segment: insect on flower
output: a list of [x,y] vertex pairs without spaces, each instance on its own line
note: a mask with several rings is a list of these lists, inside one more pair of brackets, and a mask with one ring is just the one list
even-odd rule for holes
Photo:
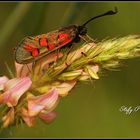
[[108,15],[113,15],[117,13],[118,12],[116,7],[115,6],[115,11],[112,11],[112,10],[100,15],[94,17],[85,22],[84,24],[80,26],[76,25],[72,25],[61,28],[55,31],[50,32],[48,33],[35,36],[32,37],[30,36],[25,37],[19,44],[17,48],[15,50],[15,59],[17,63],[23,64],[27,64],[35,61],[55,51],[56,50],[60,50],[58,49],[66,47],[70,47],[74,44],[72,43],[78,43],[82,39],[88,42],[87,40],[92,40],[87,34],[87,30],[86,25],[93,20],[97,18],[102,17]]

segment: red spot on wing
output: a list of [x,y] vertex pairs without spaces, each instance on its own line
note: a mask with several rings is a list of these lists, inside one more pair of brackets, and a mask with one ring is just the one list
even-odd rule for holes
[[49,50],[53,50],[55,48],[55,44],[48,44],[48,48]]
[[34,48],[28,45],[24,45],[24,47],[23,48],[28,51],[31,52],[32,52]]
[[69,35],[65,33],[59,33],[59,40],[61,40],[65,39],[69,37]]
[[72,40],[69,35],[70,34],[63,33],[59,33],[59,37],[58,40],[61,44],[62,46],[67,44],[68,43],[72,41]]
[[39,41],[40,46],[47,46],[47,42],[46,38],[40,38]]
[[38,50],[39,49],[34,49],[32,52],[32,56],[35,57],[37,57],[39,53]]
[[37,48],[34,48],[28,45],[25,45],[23,48],[27,51],[32,53],[30,54],[34,57],[37,57],[39,53],[39,52]]

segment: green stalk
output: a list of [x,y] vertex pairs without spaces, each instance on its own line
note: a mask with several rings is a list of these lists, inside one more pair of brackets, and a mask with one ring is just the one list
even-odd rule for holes
[[[68,54],[66,60],[65,58],[64,62],[60,63],[54,67],[50,67],[46,72],[42,78],[43,81],[49,81],[59,79],[66,79],[71,76],[71,72],[72,73],[76,70],[83,69],[84,72],[86,68],[89,65],[97,65],[101,67],[99,68],[103,68],[110,69],[115,68],[119,66],[121,60],[134,58],[140,56],[140,36],[138,35],[130,35],[123,37],[110,39],[102,41],[96,44],[96,46],[94,42],[92,43],[80,46],[77,50]],[[81,55],[83,51],[85,55]],[[72,77],[68,79],[72,79],[75,77]],[[69,63],[69,65],[66,64]]]
[[4,47],[4,45],[3,44],[7,41],[7,37],[8,39],[12,34],[18,27],[18,25],[26,14],[27,14],[28,10],[29,10],[32,3],[28,2],[20,2],[14,10],[7,19],[4,24],[2,28],[1,27],[0,40],[0,48]]

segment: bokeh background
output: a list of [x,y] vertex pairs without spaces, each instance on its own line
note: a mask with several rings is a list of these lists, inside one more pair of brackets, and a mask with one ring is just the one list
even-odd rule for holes
[[[0,137],[21,138],[94,138],[136,138],[140,137],[140,110],[129,115],[119,111],[121,106],[132,107],[140,106],[140,58],[136,58],[136,59],[124,61],[122,66],[116,71],[107,71],[103,70],[99,80],[92,83],[80,83],[72,90],[70,95],[62,99],[55,111],[59,114],[56,119],[52,124],[47,125],[39,120],[34,127],[29,129],[27,126],[14,126],[5,130],[0,133]],[[50,31],[55,30],[63,26],[71,24],[81,24],[88,19],[101,13],[103,13],[109,10],[113,10],[116,5],[119,11],[117,15],[101,18],[92,22],[88,26],[88,34],[99,41],[107,37],[111,38],[121,36],[140,33],[140,2],[1,2],[0,5],[0,75],[8,75],[5,63],[7,63],[14,72],[14,59],[13,50],[21,39],[28,35],[36,35],[49,32]]]

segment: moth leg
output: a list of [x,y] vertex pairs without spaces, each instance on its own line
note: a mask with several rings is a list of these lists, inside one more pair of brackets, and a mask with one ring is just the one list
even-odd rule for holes
[[58,62],[60,49],[57,49],[56,52],[56,59],[54,60],[53,67],[54,69],[54,67],[57,63]]
[[28,64],[25,64],[28,69],[31,74],[32,72],[29,67]]
[[[68,56],[73,47],[72,43],[71,45],[70,43],[69,49],[67,53],[67,56]],[[66,56],[66,60],[65,63],[68,68],[69,64],[67,62],[67,58]]]
[[[91,42],[87,42],[89,41],[84,37],[80,35],[78,36],[83,39],[87,44]],[[83,52],[80,53],[84,56],[88,56]]]
[[67,54],[68,55],[72,49],[73,47],[73,45],[71,44],[67,47],[69,47]]
[[[92,43],[94,43],[96,41],[94,40],[89,36],[86,34],[85,36],[79,35],[80,38],[84,40],[87,44]],[[82,53],[81,51],[82,55],[87,56],[83,51]],[[93,47],[93,45],[90,46]]]
[[90,39],[86,36],[79,35],[79,37],[85,41],[86,43],[90,43],[91,41],[92,40],[88,40]]
[[32,74],[34,74],[35,70],[35,65],[36,63],[35,58],[32,63]]
[[56,56],[55,64],[56,62],[57,64],[58,58],[59,60],[59,55],[60,49],[57,49]]
[[87,34],[86,33],[86,37],[92,42],[97,42]]
[[[91,37],[86,34],[87,35],[83,36],[79,35],[80,38],[82,39],[88,44],[92,47],[94,46],[94,42],[95,42]],[[82,52],[81,53],[82,55],[88,59],[89,59],[86,53]],[[88,43],[93,43],[93,45],[92,45]]]

